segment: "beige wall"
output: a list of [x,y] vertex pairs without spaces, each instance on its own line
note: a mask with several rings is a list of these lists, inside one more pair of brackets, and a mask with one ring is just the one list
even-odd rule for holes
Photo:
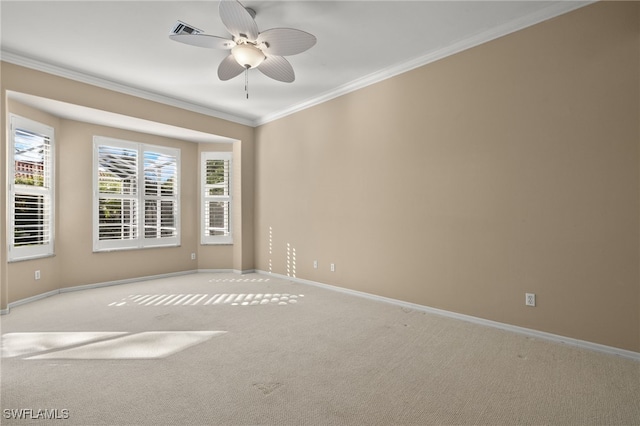
[[[253,188],[253,128],[106,90],[2,62],[1,76],[3,105],[2,160],[3,171],[0,184],[5,195],[6,181],[6,120],[9,113],[14,113],[46,123],[54,127],[56,134],[56,251],[54,257],[25,261],[6,263],[5,241],[6,229],[2,229],[3,242],[0,275],[0,309],[6,309],[8,303],[67,287],[202,269],[232,269],[241,271],[253,268],[253,214],[252,208]],[[151,144],[178,147],[181,151],[181,247],[92,253],[92,139],[95,134]],[[234,150],[234,167],[238,184],[234,194],[234,244],[225,246],[201,246],[199,235],[199,161],[201,151]],[[201,131],[238,140],[232,144],[200,144],[58,118],[7,99],[7,91],[19,92]],[[6,224],[6,209],[3,203],[0,219]],[[42,279],[35,281],[34,270],[40,270]],[[197,261],[191,261],[191,253],[197,253]]]
[[[256,269],[302,278],[640,352],[639,210],[640,15],[638,2],[595,4],[265,125],[256,130]],[[525,291],[537,294],[538,307],[524,307]],[[337,271],[328,270],[333,261]]]

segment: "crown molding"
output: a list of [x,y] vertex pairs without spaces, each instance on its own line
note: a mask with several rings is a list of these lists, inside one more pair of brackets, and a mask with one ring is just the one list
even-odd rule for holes
[[253,127],[255,126],[254,120],[252,120],[216,110],[200,105],[170,97],[127,85],[122,84],[99,77],[42,61],[22,55],[18,53],[5,50],[0,50],[0,60],[34,70],[43,72],[87,84],[167,105],[213,117]]
[[263,116],[255,121],[255,126],[259,126],[314,106],[404,73],[455,54],[529,27],[596,2],[599,0],[568,0],[554,3],[545,8],[502,25],[487,30],[457,42],[453,44],[400,64],[392,66],[348,83],[326,93],[277,112]]
[[203,106],[112,81],[99,77],[27,57],[14,52],[0,50],[0,60],[77,81],[156,102],[253,127],[257,127],[374,84],[485,43],[594,3],[599,0],[567,0],[553,3],[545,8],[505,24],[484,31],[445,47],[403,63],[386,68],[289,107],[263,116],[253,120]]

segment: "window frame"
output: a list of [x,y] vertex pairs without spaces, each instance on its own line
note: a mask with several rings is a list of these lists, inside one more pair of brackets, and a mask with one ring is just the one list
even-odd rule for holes
[[[10,135],[8,143],[7,164],[8,177],[7,181],[8,209],[7,259],[9,262],[27,260],[53,256],[55,252],[55,143],[55,131],[53,127],[15,114],[9,114],[10,128]],[[48,155],[43,162],[43,186],[15,184],[16,174],[16,132],[19,130],[35,134],[48,139]],[[41,244],[27,245],[16,245],[15,234],[16,226],[16,199],[17,195],[43,197],[42,224],[44,232],[43,238],[48,238],[47,242]]]
[[[228,245],[233,244],[233,164],[233,154],[229,152],[206,151],[201,153],[201,228],[201,245]],[[226,195],[207,195],[208,189],[212,189],[213,184],[207,184],[207,162],[210,160],[219,160],[228,161],[228,167],[226,190]],[[209,217],[207,203],[216,201],[227,203],[226,224],[226,235],[208,235],[209,225],[208,227]]]
[[[94,136],[93,141],[93,221],[93,251],[97,252],[140,249],[159,247],[178,247],[181,243],[181,224],[180,181],[181,171],[180,148],[161,146],[124,140],[103,136]],[[100,192],[100,146],[134,151],[136,155],[135,194]],[[127,224],[134,230],[135,234],[132,238],[108,239],[100,239],[100,198],[131,200],[135,206],[135,218]],[[145,180],[145,153],[165,155],[175,157],[174,190],[172,195],[162,196],[151,196],[147,194]],[[170,237],[158,237],[150,238],[146,236],[148,226],[146,222],[146,208],[148,200],[170,201],[174,203],[174,221],[175,235]]]

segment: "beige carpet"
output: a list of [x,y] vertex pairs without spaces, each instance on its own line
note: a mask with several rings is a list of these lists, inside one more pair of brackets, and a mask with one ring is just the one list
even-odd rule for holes
[[[12,309],[10,314],[2,317],[1,424],[131,425],[310,425],[475,424],[640,425],[640,362],[538,339],[262,275],[198,274],[61,294]],[[37,419],[46,416],[61,418],[57,420]]]

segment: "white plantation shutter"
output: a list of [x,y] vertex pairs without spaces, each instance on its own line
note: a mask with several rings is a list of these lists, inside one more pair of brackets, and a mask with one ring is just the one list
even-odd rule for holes
[[54,190],[53,179],[54,131],[51,127],[11,114],[10,119],[11,134],[9,156],[9,166],[11,175],[9,191],[9,260],[19,260],[52,255],[54,238]]
[[144,194],[145,216],[145,239],[161,239],[166,240],[177,237],[178,194],[177,157],[174,150],[167,151],[157,147],[144,151],[144,169],[145,189]]
[[212,152],[203,152],[202,156],[201,173],[202,178],[201,185],[203,193],[202,204],[201,240],[203,244],[232,244],[231,218],[232,198],[232,153]]
[[94,142],[94,251],[147,247],[179,244],[179,219],[178,188],[179,149],[160,147],[96,136]]
[[100,144],[96,146],[95,152],[97,163],[97,204],[98,216],[96,241],[93,242],[96,249],[120,248],[124,246],[131,247],[137,247],[138,231],[138,182],[139,156],[136,144],[117,141],[108,141],[109,144]]

